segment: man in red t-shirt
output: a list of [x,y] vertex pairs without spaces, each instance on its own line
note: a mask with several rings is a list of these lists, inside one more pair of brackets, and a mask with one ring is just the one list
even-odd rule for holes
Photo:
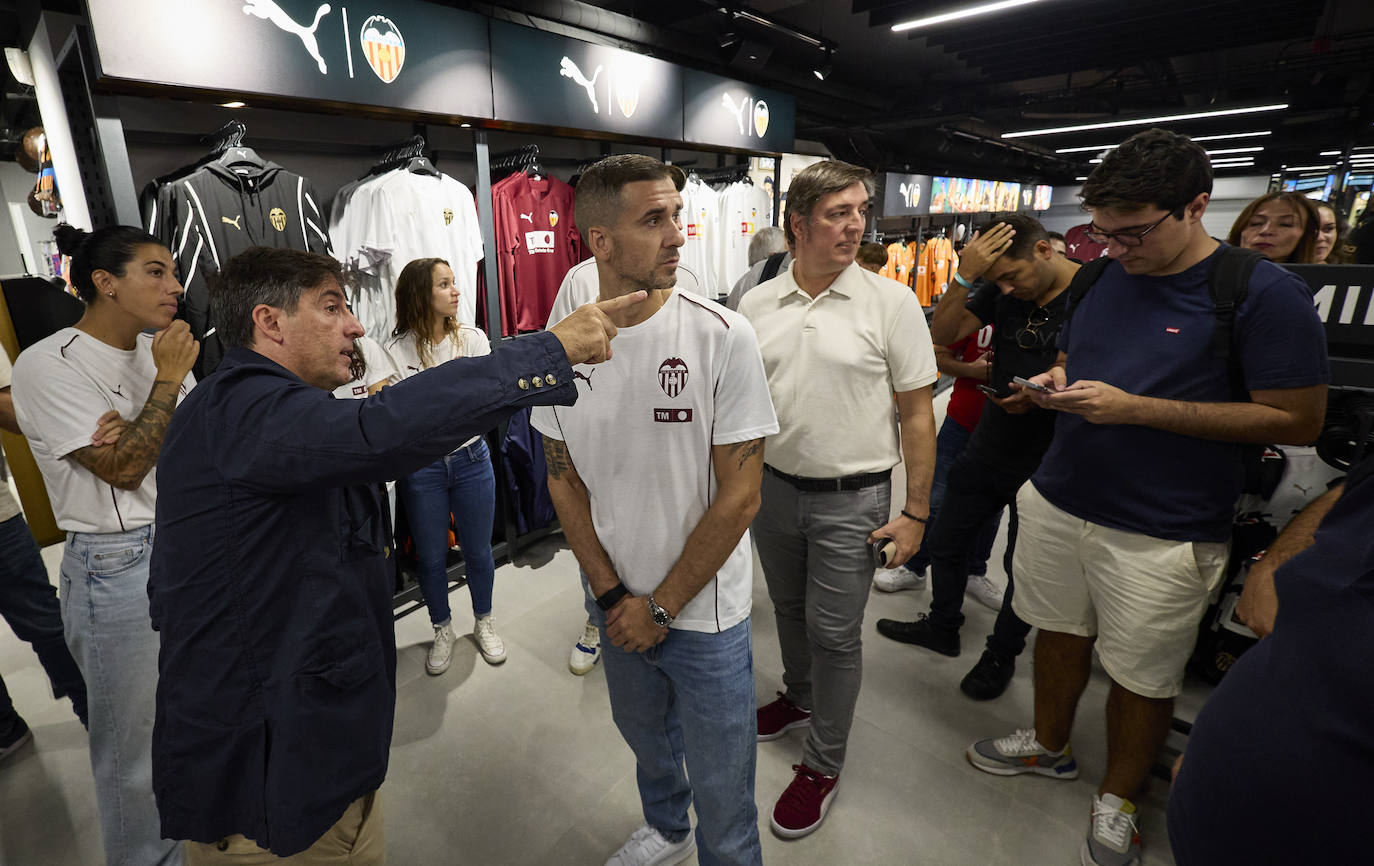
[[[930,499],[932,516],[936,513],[942,500],[949,470],[969,439],[981,416],[986,396],[977,387],[987,383],[993,327],[989,325],[946,347],[935,346],[937,365],[941,373],[956,377],[946,412],[946,417],[937,438],[937,452]],[[970,570],[967,593],[994,610],[999,610],[1002,602],[1002,590],[987,577],[987,565],[1002,517],[1000,510],[981,530],[969,558]],[[930,559],[924,538],[920,549],[901,569],[877,569],[873,587],[885,593],[924,588]]]

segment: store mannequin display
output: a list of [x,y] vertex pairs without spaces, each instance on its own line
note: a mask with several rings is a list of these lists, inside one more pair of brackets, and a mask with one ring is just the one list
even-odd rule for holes
[[1258,251],[1274,262],[1297,264],[1316,263],[1315,250],[1317,246],[1320,215],[1312,201],[1300,193],[1268,193],[1249,203],[1234,222],[1227,239],[1231,245]]
[[161,645],[153,776],[165,836],[186,841],[188,863],[232,863],[245,856],[306,854],[301,862],[322,862],[330,850],[351,850],[350,863],[377,864],[385,857],[375,793],[386,775],[395,704],[396,650],[392,609],[393,569],[377,483],[416,471],[525,406],[574,401],[571,365],[608,358],[615,329],[608,316],[643,301],[643,293],[580,309],[551,331],[510,341],[482,358],[461,358],[416,374],[363,400],[336,400],[330,392],[352,378],[352,346],[364,331],[344,304],[340,265],[331,258],[303,251],[259,248],[227,261],[211,299],[228,349],[221,367],[198,386],[169,429],[161,463],[159,529],[148,592]]
[[[397,493],[404,503],[416,553],[419,583],[436,634],[426,660],[426,672],[436,676],[449,669],[454,632],[449,610],[447,565],[451,514],[463,556],[475,623],[473,637],[483,658],[491,665],[503,663],[508,655],[491,616],[495,565],[491,547],[495,508],[495,478],[488,446],[478,434],[435,462],[397,481]],[[396,281],[396,331],[384,347],[397,366],[389,385],[456,358],[490,355],[490,344],[484,332],[457,320],[461,294],[447,261],[427,257],[407,263]]]
[[[607,862],[607,866],[642,866],[679,863],[697,851],[700,864],[761,864],[754,792],[755,744],[751,639],[752,559],[747,527],[757,508],[764,436],[777,430],[755,335],[743,317],[673,286],[684,237],[681,220],[683,176],[681,170],[640,154],[606,157],[584,172],[576,191],[576,212],[597,266],[600,296],[607,299],[646,289],[650,300],[614,319],[620,330],[614,359],[599,369],[574,372],[581,383],[576,407],[535,409],[531,422],[543,435],[551,498],[580,567],[587,611],[598,631],[613,717],[635,759],[644,824]],[[694,804],[698,819],[694,839],[687,805]]]
[[1049,391],[1031,394],[1037,406],[1058,411],[1053,440],[1036,473],[1017,495],[1020,536],[1015,558],[1015,614],[1038,630],[1034,658],[1035,717],[1033,727],[970,745],[965,757],[980,770],[1003,776],[1032,772],[1063,780],[1078,776],[1069,742],[1074,716],[1096,655],[1112,681],[1107,702],[1107,763],[1080,851],[1082,863],[1118,866],[1139,862],[1140,836],[1135,805],[1172,723],[1173,707],[1209,596],[1224,578],[1245,443],[1303,444],[1314,440],[1322,428],[1329,376],[1324,334],[1305,281],[1269,261],[1252,262],[1245,295],[1221,338],[1225,356],[1212,351],[1219,320],[1208,277],[1217,262],[1238,258],[1208,235],[1202,221],[1213,189],[1210,162],[1203,148],[1183,135],[1152,128],[1105,153],[1081,191],[1096,241],[1106,244],[1109,261],[1089,291],[1074,286],[1077,302],[1059,336],[1059,357],[1050,371],[1029,379]]
[[[971,583],[970,560],[989,521],[998,519],[1004,507],[1011,510],[1004,564],[1008,580],[1005,593],[996,599],[999,614],[979,661],[959,685],[964,694],[978,701],[1000,697],[1010,682],[1030,629],[1013,611],[1015,584],[1013,561],[1018,541],[1017,492],[1036,470],[1054,435],[1055,413],[1035,406],[1026,394],[1009,389],[1012,376],[1028,378],[1046,370],[1057,357],[1056,341],[1068,313],[1067,288],[1080,267],[1055,251],[1042,225],[1032,217],[1013,213],[989,225],[967,244],[950,291],[941,299],[931,324],[932,339],[938,342],[964,338],[991,324],[995,337],[989,385],[998,396],[990,395],[977,426],[951,465],[940,505],[932,504],[932,525],[927,535],[933,586],[930,612],[909,623],[880,618],[876,626],[881,635],[950,656],[959,656],[963,598]],[[976,297],[969,299],[967,285],[980,278],[985,280]]]
[[49,492],[58,526],[68,533],[59,576],[66,642],[86,681],[89,710],[90,754],[107,862],[169,865],[182,863],[179,845],[161,836],[151,783],[151,750],[159,641],[151,626],[147,590],[158,488],[155,467],[173,413],[196,381],[190,372],[200,349],[185,321],[174,320],[183,290],[176,278],[172,254],[158,239],[134,227],[116,226],[88,234],[67,225],[54,232],[60,251],[71,256],[70,279],[87,306],[81,320],[22,351],[14,368],[14,407]]
[[[774,740],[794,728],[810,726],[800,763],[772,810],[771,828],[783,838],[798,838],[817,830],[834,800],[862,680],[861,624],[874,569],[873,543],[893,543],[885,565],[895,569],[917,552],[929,517],[929,494],[935,459],[935,430],[931,390],[939,375],[924,314],[911,289],[861,268],[853,261],[866,224],[873,177],[866,169],[838,161],[821,161],[796,174],[789,189],[783,224],[795,258],[789,269],[742,297],[739,310],[757,331],[781,432],[769,438],[761,507],[752,528],[777,623],[786,692],[757,711],[758,739]],[[903,462],[906,482],[898,518],[890,520],[891,470]],[[824,334],[824,348],[811,340],[811,333]],[[835,409],[841,394],[845,411]]]

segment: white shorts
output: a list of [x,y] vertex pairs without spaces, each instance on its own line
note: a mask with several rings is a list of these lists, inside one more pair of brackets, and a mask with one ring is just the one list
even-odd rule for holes
[[1193,649],[1201,616],[1225,575],[1229,544],[1222,542],[1179,542],[1111,528],[1077,518],[1051,504],[1028,481],[1017,493],[1018,535],[1013,564],[1015,587],[1012,609],[1025,622],[1044,630],[1096,638],[1096,650],[1107,673],[1118,684],[1136,694],[1151,698],[1170,698],[1181,692],[1185,665]]

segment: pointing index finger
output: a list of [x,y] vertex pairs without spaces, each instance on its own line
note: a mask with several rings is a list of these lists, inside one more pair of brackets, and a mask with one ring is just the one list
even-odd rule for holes
[[644,301],[648,295],[646,291],[640,290],[625,296],[597,302],[596,306],[604,312],[614,312],[632,307]]

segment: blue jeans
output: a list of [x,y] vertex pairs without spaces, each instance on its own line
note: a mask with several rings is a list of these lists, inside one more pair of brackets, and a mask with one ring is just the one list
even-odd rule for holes
[[[929,540],[939,508],[944,499],[949,471],[958,456],[962,453],[972,434],[951,418],[946,417],[937,436],[937,451],[930,495],[930,517],[918,552],[902,566],[919,574],[924,574],[930,564]],[[1002,509],[980,527],[969,554],[968,573],[974,575],[986,575],[988,563],[1002,517]]]
[[182,863],[180,843],[161,838],[160,821],[152,789],[151,744],[158,673],[159,638],[151,627],[147,589],[149,564],[155,533],[151,525],[121,533],[69,533],[60,570],[60,598],[66,641],[83,674],[88,689],[90,754],[102,827],[107,866],[171,866]]
[[[65,641],[61,611],[56,592],[49,580],[39,549],[22,516],[16,516],[0,523],[0,613],[11,627],[15,635],[32,646],[52,685],[54,697],[70,697],[75,712],[83,725],[87,724],[87,704],[85,683]],[[0,731],[6,730],[17,714],[0,679]]]
[[673,630],[663,642],[642,654],[614,647],[605,634],[605,617],[587,592],[586,609],[601,633],[603,660],[613,719],[636,758],[636,773],[645,822],[676,843],[690,833],[689,806],[696,800],[698,858],[702,866],[762,864],[754,793],[757,727],[752,662],[752,641],[749,618],[718,634]]
[[480,440],[456,451],[405,478],[398,481],[398,490],[404,503],[418,562],[418,581],[433,624],[437,626],[450,620],[447,568],[449,514],[453,515],[464,560],[474,616],[481,617],[491,613],[494,581],[494,561],[491,546],[495,507],[495,478],[486,441]]

